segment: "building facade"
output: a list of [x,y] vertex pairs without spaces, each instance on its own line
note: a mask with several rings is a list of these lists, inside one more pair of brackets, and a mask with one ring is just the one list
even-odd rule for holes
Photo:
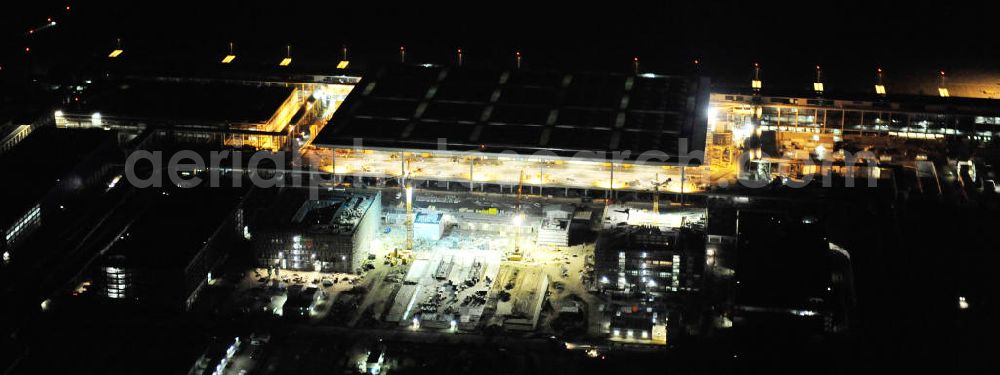
[[265,219],[250,227],[259,265],[266,268],[348,273],[353,273],[358,270],[371,250],[372,243],[381,221],[381,192],[361,191],[345,191],[321,192],[319,199],[309,199],[305,190],[285,191]]
[[653,227],[626,226],[607,230],[601,233],[595,252],[595,266],[596,278],[602,291],[618,295],[650,294],[660,296],[673,292],[698,290],[697,282],[701,273],[698,253],[691,251],[687,251],[678,245],[681,236],[680,232],[666,231]]

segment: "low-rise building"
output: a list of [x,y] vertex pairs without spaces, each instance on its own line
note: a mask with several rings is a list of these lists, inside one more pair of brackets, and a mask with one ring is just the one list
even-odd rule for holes
[[308,318],[316,305],[324,298],[324,291],[317,287],[313,286],[305,287],[299,284],[295,284],[288,288],[288,297],[282,308],[282,315],[286,317],[295,318]]
[[314,200],[309,189],[287,189],[281,193],[267,213],[263,214],[250,228],[259,265],[263,267],[275,267],[284,269],[352,273],[359,269],[371,250],[372,243],[379,226],[382,208],[380,192],[355,190],[345,191],[318,191]]
[[170,189],[142,189],[134,199],[140,204],[149,204],[147,208],[117,237],[109,245],[93,274],[97,293],[104,298],[114,300],[125,300],[176,308],[190,308],[201,290],[212,277],[210,272],[226,258],[225,249],[240,239],[243,226],[242,202],[248,191],[242,188],[201,188],[189,189],[174,188]]
[[4,198],[4,203],[0,209],[0,253],[4,254],[4,261],[17,257],[17,249],[41,226],[59,216],[68,208],[73,208],[78,200],[91,198],[86,193],[96,192],[100,193],[113,176],[114,164],[124,159],[118,145],[115,133],[101,130],[69,130],[44,127],[33,131],[16,144],[0,154],[0,169],[7,173],[4,181],[9,183],[0,184],[0,193]]
[[445,224],[443,220],[444,215],[440,212],[426,211],[416,212],[413,223],[414,237],[418,239],[423,239],[436,241],[440,239],[444,233],[445,229]]
[[[665,231],[652,227],[626,226],[602,231],[595,250],[595,268],[596,278],[603,292],[624,296],[639,294],[649,294],[660,296],[673,292],[699,290],[698,283],[703,270],[704,259],[704,242],[691,233],[672,231]],[[692,240],[691,247],[680,243],[684,240]]]
[[543,208],[543,218],[539,229],[537,241],[538,245],[565,246],[569,246],[569,233],[570,225],[574,215],[575,210],[571,205],[550,205]]

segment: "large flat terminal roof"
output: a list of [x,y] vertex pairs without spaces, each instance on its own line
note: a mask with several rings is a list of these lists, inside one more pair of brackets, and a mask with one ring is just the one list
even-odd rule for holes
[[128,118],[168,124],[219,124],[242,123],[266,123],[293,91],[291,87],[240,84],[220,82],[145,80],[134,79],[118,83],[87,98],[83,106],[85,110],[119,118]]
[[392,65],[383,67],[365,76],[314,141],[315,145],[329,147],[352,147],[359,138],[365,148],[438,150],[440,138],[444,138],[449,150],[458,151],[475,149],[490,152],[510,150],[523,154],[545,151],[561,156],[573,156],[582,151],[631,151],[632,159],[645,151],[656,150],[666,152],[675,162],[679,139],[688,138],[688,151],[704,150],[709,95],[708,79],[647,74],[634,75],[589,72],[569,73],[515,69],[506,70],[422,65]]

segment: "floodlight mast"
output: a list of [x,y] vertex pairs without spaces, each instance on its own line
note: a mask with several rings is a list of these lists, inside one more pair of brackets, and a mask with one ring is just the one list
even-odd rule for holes
[[409,252],[413,250],[414,235],[413,230],[413,212],[412,207],[413,189],[412,185],[407,185],[405,189],[405,197],[406,201],[405,205],[406,209],[406,218],[405,222],[406,230],[406,235],[405,250]]
[[520,246],[520,227],[523,221],[523,215],[521,211],[521,204],[523,188],[524,174],[523,168],[520,172],[516,200],[515,211],[513,221],[515,234],[514,241],[514,251],[511,257],[511,260],[520,260],[522,257]]

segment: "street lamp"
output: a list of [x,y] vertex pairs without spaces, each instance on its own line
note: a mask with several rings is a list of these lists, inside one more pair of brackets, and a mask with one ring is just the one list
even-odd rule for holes
[[524,221],[524,213],[519,212],[512,218],[512,223],[514,226],[515,235],[514,240],[514,254],[515,260],[520,260],[520,232],[521,232],[520,228]]
[[342,59],[338,62],[337,67],[337,69],[345,69],[348,67],[349,63],[348,57],[347,48],[346,44],[342,46]]
[[412,251],[414,247],[414,235],[413,222],[414,220],[412,207],[413,189],[412,185],[407,185],[405,189],[406,205],[406,212],[405,225],[406,229],[405,250],[408,251]]
[[815,91],[817,95],[822,95],[822,94],[824,90],[824,85],[822,81],[821,72],[821,67],[820,65],[816,65],[816,79],[813,85],[814,87],[814,91]]
[[938,88],[939,94],[942,97],[949,97],[950,95],[948,88],[946,86],[946,77],[945,72],[944,70],[940,70],[940,83]]
[[222,59],[221,63],[226,64],[228,64],[234,61],[236,57],[234,53],[234,43],[230,41],[229,46],[229,54],[227,55]]
[[123,53],[123,49],[121,47],[121,40],[119,37],[117,40],[116,48],[112,51],[109,53],[108,57],[111,58],[116,58]]
[[876,94],[884,96],[886,93],[886,89],[884,85],[884,75],[883,70],[879,67],[877,70],[877,82],[875,88]]
[[751,82],[751,86],[754,92],[757,93],[762,89],[762,82],[760,78],[760,68],[759,63],[754,62],[754,76]]
[[286,57],[280,61],[279,66],[287,66],[291,64],[292,60],[290,56],[290,45],[286,45]]

